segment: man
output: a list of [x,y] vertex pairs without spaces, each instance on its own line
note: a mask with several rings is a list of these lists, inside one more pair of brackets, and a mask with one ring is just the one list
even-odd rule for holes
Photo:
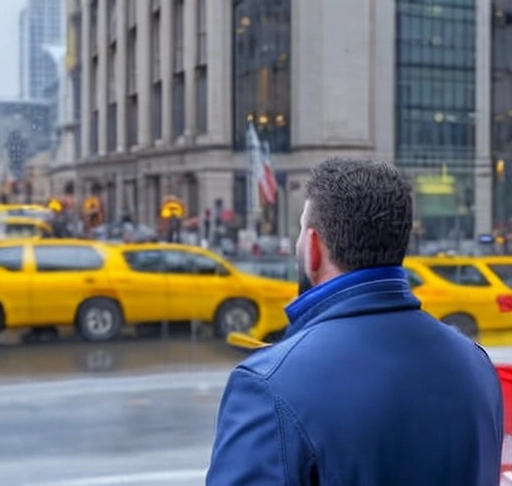
[[207,480],[209,486],[293,485],[388,486],[497,486],[499,481],[502,434],[502,403],[500,386],[493,366],[480,346],[420,310],[420,303],[410,292],[405,272],[401,265],[407,249],[412,223],[412,199],[409,185],[392,165],[378,162],[330,159],[315,168],[307,185],[297,249],[301,296],[287,308],[290,325],[284,341],[256,352],[232,371],[220,408],[217,433]]

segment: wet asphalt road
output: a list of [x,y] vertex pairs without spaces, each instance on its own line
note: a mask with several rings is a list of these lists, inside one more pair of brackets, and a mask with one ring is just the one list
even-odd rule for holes
[[[120,485],[151,486],[174,485],[193,486],[204,484],[204,475],[208,464],[218,403],[230,368],[245,355],[229,348],[225,344],[200,333],[191,333],[189,328],[176,329],[163,339],[125,339],[100,346],[68,339],[59,342],[27,345],[7,344],[0,346],[0,486],[101,486]],[[495,363],[512,363],[512,347],[488,348]]]
[[97,345],[66,338],[59,342],[25,345],[14,342],[0,346],[0,486],[104,486],[124,484],[139,486],[179,485],[190,486],[204,484],[204,473],[208,464],[218,403],[230,369],[245,355],[206,335],[192,334],[189,328],[178,328],[162,339],[137,339],[127,338],[107,344]]

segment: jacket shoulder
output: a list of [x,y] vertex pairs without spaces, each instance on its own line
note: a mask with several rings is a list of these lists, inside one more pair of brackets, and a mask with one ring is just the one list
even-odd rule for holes
[[303,340],[314,330],[312,329],[307,329],[271,346],[258,350],[239,364],[237,368],[247,370],[267,380],[280,366],[284,360],[299,344]]

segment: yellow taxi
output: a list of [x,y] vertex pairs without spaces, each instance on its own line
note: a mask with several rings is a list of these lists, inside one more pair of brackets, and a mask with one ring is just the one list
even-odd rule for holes
[[74,326],[87,339],[93,341],[106,341],[117,335],[124,324],[136,324],[148,322],[197,320],[212,323],[217,334],[225,336],[234,331],[247,333],[254,329],[284,327],[286,320],[283,308],[297,293],[297,285],[244,274],[216,254],[200,248],[173,244],[110,245],[99,242],[75,240],[29,240],[25,239],[0,242],[0,327],[5,328],[33,328],[51,326]]
[[42,205],[36,204],[0,204],[0,216],[17,217],[22,217],[47,220],[51,217],[52,211],[48,208]]
[[53,235],[53,229],[51,225],[42,219],[36,219],[31,217],[15,216],[8,216],[5,218],[0,220],[0,239],[40,238],[51,238]]
[[468,336],[475,337],[482,331],[494,331],[512,328],[512,258],[499,256],[477,257],[451,256],[441,257],[410,257],[405,259],[404,266],[408,273],[409,282],[413,292],[422,302],[424,309],[440,320],[459,329]]
[[234,331],[259,335],[283,328],[288,322],[283,308],[297,295],[297,284],[243,273],[226,260],[213,252],[197,247],[175,244],[146,243],[119,246],[119,252],[122,262],[114,266],[111,275],[123,302],[128,323],[145,319],[154,321],[167,320],[171,321],[192,320],[211,322],[217,335],[225,336]]

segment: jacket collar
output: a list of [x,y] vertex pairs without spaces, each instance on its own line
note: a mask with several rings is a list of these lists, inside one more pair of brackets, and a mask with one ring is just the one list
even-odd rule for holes
[[411,294],[405,271],[402,267],[394,266],[356,270],[339,276],[313,288],[297,298],[285,309],[290,323],[286,333],[286,338],[305,328],[326,320],[330,319],[405,309],[420,309],[421,303]]

